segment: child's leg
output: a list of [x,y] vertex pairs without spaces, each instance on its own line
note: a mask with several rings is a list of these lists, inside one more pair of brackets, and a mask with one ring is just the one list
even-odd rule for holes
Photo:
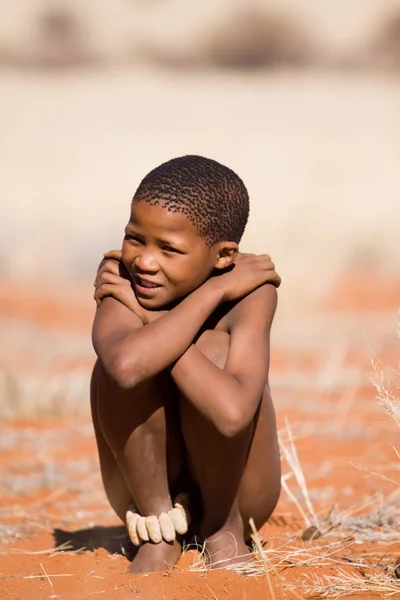
[[[124,521],[127,508],[133,500],[141,515],[159,514],[172,508],[170,488],[178,477],[183,467],[182,443],[176,405],[176,391],[174,403],[174,388],[171,380],[165,373],[132,390],[126,391],[119,389],[110,381],[99,362],[97,362],[93,372],[91,388],[91,401],[93,421],[99,453],[102,476],[106,493],[111,504],[118,516]],[[140,547],[131,567],[132,571],[153,571],[165,568],[167,564],[175,564],[179,556],[181,548],[178,542],[170,543],[162,542],[158,544],[144,544]]]
[[[253,517],[258,528],[269,518],[276,505],[280,490],[280,464],[274,411],[269,394],[265,392],[252,424],[236,438],[226,438],[215,428],[213,424],[197,412],[183,396],[180,400],[181,419],[182,429],[194,476],[201,490],[204,511],[201,529],[212,565],[221,561],[238,562],[237,556],[247,555],[249,551],[245,543],[249,536],[250,530],[247,519]],[[229,346],[229,335],[215,331],[213,344],[200,348],[218,367],[224,368]]]

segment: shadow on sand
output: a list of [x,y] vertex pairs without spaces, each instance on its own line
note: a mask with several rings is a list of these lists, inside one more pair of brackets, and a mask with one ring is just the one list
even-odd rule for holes
[[130,540],[127,530],[125,526],[112,526],[108,527],[96,526],[95,527],[73,531],[67,531],[57,528],[52,531],[56,549],[61,546],[68,551],[94,551],[102,547],[111,554],[119,554],[124,556],[131,561],[135,555],[136,549]]
[[[109,554],[119,554],[124,556],[131,562],[137,553],[138,548],[132,544],[125,525],[108,527],[100,526],[73,531],[67,531],[55,528],[53,532],[55,547],[65,551],[80,552],[89,551],[93,552],[103,547]],[[185,550],[196,550],[201,551],[203,541],[198,537],[191,535],[184,543]]]

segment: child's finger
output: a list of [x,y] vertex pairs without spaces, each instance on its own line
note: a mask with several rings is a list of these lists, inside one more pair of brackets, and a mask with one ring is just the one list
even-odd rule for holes
[[120,261],[122,257],[122,251],[120,250],[115,249],[107,251],[103,254],[104,258],[117,260]]
[[281,283],[281,278],[278,273],[273,268],[267,270],[266,275],[266,282],[271,283],[272,283],[277,287],[279,287]]
[[112,297],[120,302],[130,310],[134,312],[138,307],[134,294],[132,290],[128,290],[126,286],[105,283],[95,290],[94,296],[97,306],[100,305],[102,300],[106,297]]
[[115,291],[115,285],[105,283],[107,284],[103,284],[95,290],[94,297],[95,300],[102,300],[107,296],[111,296],[113,295],[113,291]]
[[97,275],[104,267],[104,266],[108,264],[110,267],[112,264],[116,265],[120,264],[117,261],[110,259],[103,258],[100,262],[97,268]]
[[274,275],[271,281],[276,287],[279,287],[281,283],[281,278],[278,273],[274,272]]
[[99,266],[96,276],[94,284],[96,287],[97,282],[100,281],[104,273],[109,273],[113,274],[117,276],[121,276],[120,275],[119,263],[113,260],[104,260]]
[[107,265],[103,265],[98,271],[96,275],[96,280],[100,280],[106,272],[114,275],[116,276],[120,276],[119,270],[118,268],[118,264],[114,262],[111,266],[111,264]]
[[129,283],[118,275],[105,271],[107,272],[103,272],[99,278],[99,281],[100,285],[105,283],[117,285],[123,285],[127,282],[129,286]]
[[129,287],[131,287],[130,281],[123,278],[118,274],[108,271],[104,271],[99,273],[95,281],[95,287],[98,287],[103,284],[107,283]]

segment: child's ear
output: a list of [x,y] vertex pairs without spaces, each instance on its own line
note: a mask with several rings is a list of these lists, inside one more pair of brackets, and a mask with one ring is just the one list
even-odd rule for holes
[[233,264],[235,260],[238,253],[238,243],[227,241],[229,242],[224,241],[219,243],[217,249],[217,256],[216,261],[214,267],[217,269],[224,269],[228,267]]

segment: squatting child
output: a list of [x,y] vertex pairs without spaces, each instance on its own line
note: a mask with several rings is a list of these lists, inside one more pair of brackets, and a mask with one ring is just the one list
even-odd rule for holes
[[238,246],[248,219],[249,199],[244,183],[233,171],[213,160],[197,156],[186,156],[168,161],[150,172],[141,182],[133,198],[121,251],[106,252],[95,281],[96,313],[93,328],[93,342],[98,358],[92,375],[91,404],[104,488],[114,511],[126,524],[137,551],[131,565],[131,572],[152,572],[175,564],[179,557],[184,533],[201,541],[210,567],[252,559],[246,540],[250,538],[249,517],[259,529],[273,512],[280,494],[280,463],[274,410],[268,386],[270,330],[276,307],[280,279],[268,255],[240,254]]

